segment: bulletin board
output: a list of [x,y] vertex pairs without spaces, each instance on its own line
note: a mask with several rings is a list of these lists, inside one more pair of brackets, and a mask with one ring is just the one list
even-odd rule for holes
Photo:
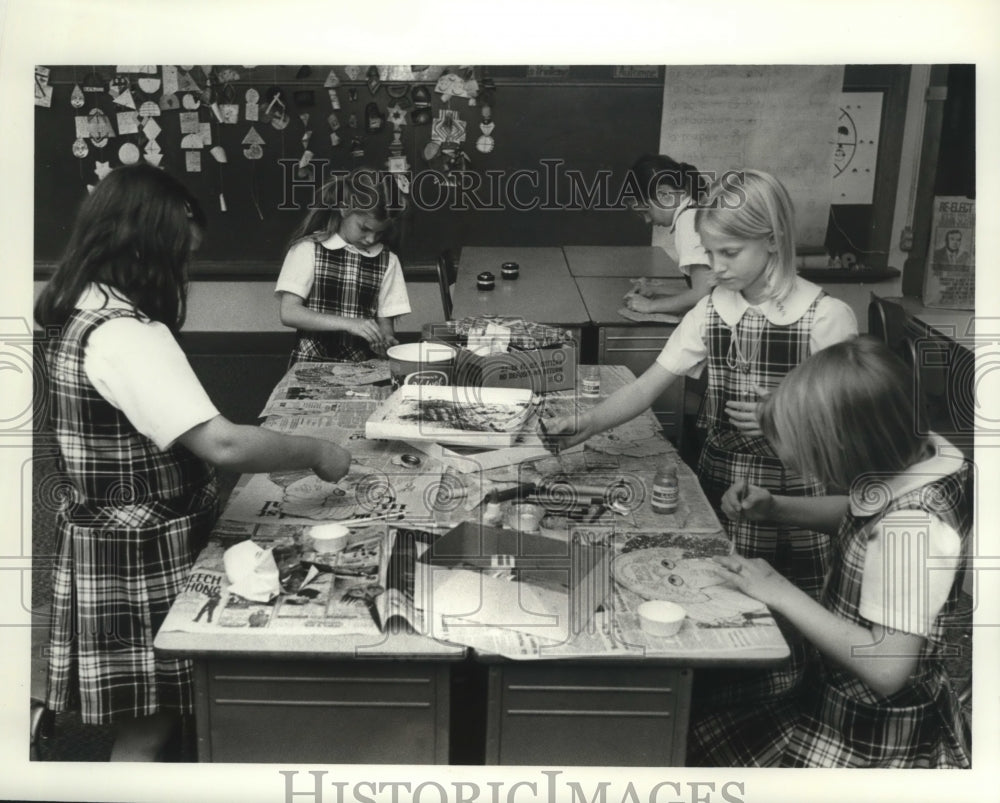
[[[129,115],[163,99],[163,66],[52,66],[48,66],[48,104],[35,106],[35,271],[50,271],[65,245],[75,210],[103,171],[121,164],[121,146],[131,144],[144,158],[150,140],[145,126],[153,119],[159,165],[184,181],[202,203],[208,218],[208,234],[191,269],[192,274],[275,277],[290,236],[326,172],[363,165],[384,169],[393,149],[414,172],[443,169],[441,154],[428,158],[426,149],[442,111],[462,122],[467,136],[458,150],[467,157],[457,168],[485,185],[490,173],[508,178],[515,170],[531,170],[536,180],[522,179],[519,185],[523,209],[482,189],[477,197],[498,208],[414,208],[394,246],[406,264],[434,259],[442,250],[467,245],[647,244],[648,228],[634,215],[607,206],[636,156],[658,148],[664,68],[598,66],[477,68],[472,77],[494,81],[489,122],[482,115],[483,95],[477,99],[436,91],[439,79],[451,69],[428,67],[404,76],[385,72],[396,68],[328,66],[181,67],[178,100],[199,99],[209,87],[217,106],[236,106],[235,122],[222,121],[208,102],[159,110],[157,116]],[[78,117],[92,115],[108,120],[107,141],[85,136],[86,155],[80,155]],[[607,176],[608,192],[578,204],[568,172],[583,175],[585,192],[598,176]],[[263,108],[278,88],[288,119],[278,129]],[[431,121],[416,124],[417,88],[422,86]],[[406,119],[394,150],[391,109],[397,105]],[[258,95],[258,121],[247,120],[248,91]],[[201,148],[187,148],[194,123],[205,138]],[[368,130],[372,107],[385,118],[379,131]],[[122,86],[129,90],[132,105],[120,102]],[[488,129],[491,148],[476,147]],[[253,144],[260,148],[260,159],[246,157]],[[313,156],[303,168],[299,163],[308,149]],[[197,170],[191,170],[192,151],[197,151]]]

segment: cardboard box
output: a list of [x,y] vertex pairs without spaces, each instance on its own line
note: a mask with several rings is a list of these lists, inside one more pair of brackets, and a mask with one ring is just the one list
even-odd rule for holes
[[576,370],[578,359],[578,347],[575,341],[542,348],[525,350],[513,349],[506,353],[487,356],[479,356],[465,348],[464,338],[456,332],[454,321],[424,324],[421,335],[424,340],[447,343],[458,348],[455,369],[454,384],[475,387],[497,387],[530,389],[537,393],[574,389],[576,385]]

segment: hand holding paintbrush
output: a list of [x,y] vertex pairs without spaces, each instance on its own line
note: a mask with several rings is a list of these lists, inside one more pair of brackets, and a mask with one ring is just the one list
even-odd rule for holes
[[723,513],[734,522],[733,531],[737,530],[744,519],[751,521],[764,521],[773,520],[774,504],[774,498],[770,492],[764,488],[750,484],[745,477],[732,484],[722,497],[721,506]]

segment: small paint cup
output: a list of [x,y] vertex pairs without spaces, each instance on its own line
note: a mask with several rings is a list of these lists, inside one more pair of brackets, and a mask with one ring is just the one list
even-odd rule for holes
[[671,637],[677,634],[681,628],[686,617],[686,611],[681,605],[665,600],[652,600],[641,603],[638,607],[637,612],[639,616],[641,629],[648,634],[661,637]]

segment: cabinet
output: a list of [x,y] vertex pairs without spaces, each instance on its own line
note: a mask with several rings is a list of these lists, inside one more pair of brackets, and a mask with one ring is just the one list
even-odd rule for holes
[[570,666],[557,662],[491,665],[489,672],[486,755],[486,764],[517,765],[652,766],[684,766],[692,669],[657,666]]
[[337,763],[448,764],[449,686],[449,665],[445,662],[336,660],[284,660],[242,657],[237,659],[207,658],[196,659],[196,712],[199,761],[314,764]]

